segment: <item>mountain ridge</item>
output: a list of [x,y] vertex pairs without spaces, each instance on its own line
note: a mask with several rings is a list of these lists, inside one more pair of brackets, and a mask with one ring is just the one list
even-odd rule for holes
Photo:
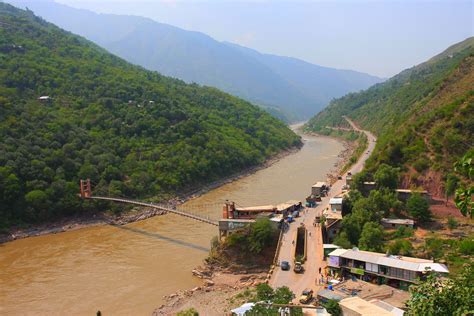
[[[143,17],[100,14],[81,9],[76,9],[50,1],[44,2],[34,2],[22,0],[9,0],[16,5],[28,7],[46,19],[68,30],[90,39],[117,55],[145,68],[158,71],[166,75],[181,79],[189,83],[194,82],[215,87],[281,113],[293,121],[313,115],[335,97],[341,96],[351,91],[358,91],[382,80],[381,78],[353,71],[332,69],[301,61],[305,66],[303,70],[281,71],[282,67],[291,68],[288,63],[290,58],[268,54],[260,54],[264,56],[272,56],[273,62],[262,62],[261,58],[257,59],[239,49],[224,42],[220,42],[201,32],[188,31]],[[82,23],[85,19],[89,23]],[[346,78],[339,73],[344,73]]]

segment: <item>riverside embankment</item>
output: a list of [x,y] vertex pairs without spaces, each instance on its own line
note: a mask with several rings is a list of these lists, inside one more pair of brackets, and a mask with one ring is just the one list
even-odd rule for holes
[[[73,231],[18,240],[0,245],[0,314],[92,314],[99,310],[106,314],[123,314],[148,315],[163,302],[163,296],[202,285],[202,281],[192,276],[191,270],[202,263],[208,252],[210,239],[217,234],[216,228],[170,214],[120,226],[95,226]],[[334,166],[343,147],[341,143],[333,139],[316,137],[305,137],[305,144],[301,150],[282,158],[267,168],[222,186],[187,202],[185,206],[217,218],[221,215],[221,203],[226,199],[233,200],[242,205],[250,205],[283,202],[290,199],[303,199],[309,192],[310,185],[317,180],[326,179],[326,175]]]

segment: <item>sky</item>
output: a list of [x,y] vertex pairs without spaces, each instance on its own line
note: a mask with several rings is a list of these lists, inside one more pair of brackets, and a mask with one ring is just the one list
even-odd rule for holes
[[325,1],[287,1],[251,0],[243,1],[209,0],[205,1],[186,0],[57,0],[55,1],[78,8],[88,9],[96,12],[143,16],[188,30],[203,32],[218,40],[232,42],[255,49],[261,52],[299,58],[318,65],[342,69],[351,69],[387,78],[428,59],[455,43],[474,35],[474,0],[466,1],[461,0],[431,1],[422,0],[376,1],[341,0]]

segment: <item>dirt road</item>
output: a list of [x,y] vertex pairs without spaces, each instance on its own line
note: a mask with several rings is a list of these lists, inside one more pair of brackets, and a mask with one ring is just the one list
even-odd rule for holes
[[[317,279],[319,279],[319,267],[323,272],[327,263],[323,259],[323,245],[321,228],[318,226],[313,226],[315,216],[320,213],[329,206],[329,200],[342,192],[342,188],[345,183],[345,179],[342,180],[337,180],[332,186],[328,196],[323,198],[316,208],[307,208],[302,212],[300,217],[290,224],[289,230],[284,234],[278,260],[290,262],[291,267],[290,271],[283,271],[277,267],[270,281],[270,285],[274,288],[284,286],[288,286],[297,296],[296,301],[298,297],[305,288],[311,288],[316,292],[322,288],[322,285],[317,284]],[[304,224],[308,230],[307,255],[307,260],[304,266],[306,271],[302,274],[296,274],[293,270],[294,241],[297,227]],[[350,171],[354,174],[362,170],[365,162],[372,152],[376,143],[376,137],[371,133],[360,129],[349,119],[344,117],[355,130],[364,132],[368,139],[368,147],[358,160],[352,167]],[[322,179],[315,179],[315,181]]]

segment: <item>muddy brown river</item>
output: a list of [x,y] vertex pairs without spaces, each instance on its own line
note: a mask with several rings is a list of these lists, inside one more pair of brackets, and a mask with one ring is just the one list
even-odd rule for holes
[[[192,276],[191,270],[202,263],[208,252],[211,238],[217,235],[216,227],[169,214],[119,227],[113,226],[97,226],[56,234],[23,239],[0,245],[0,315],[94,315],[99,310],[105,315],[150,315],[154,309],[163,303],[163,296],[181,289],[187,289],[200,285],[200,280]],[[239,205],[275,204],[292,199],[302,199],[309,194],[311,184],[318,180],[325,180],[343,147],[341,143],[329,138],[311,137],[305,136],[305,144],[301,150],[282,159],[271,166],[246,177],[211,191],[185,204],[188,209],[207,214],[217,219],[221,214],[221,204],[227,199],[234,201]]]

